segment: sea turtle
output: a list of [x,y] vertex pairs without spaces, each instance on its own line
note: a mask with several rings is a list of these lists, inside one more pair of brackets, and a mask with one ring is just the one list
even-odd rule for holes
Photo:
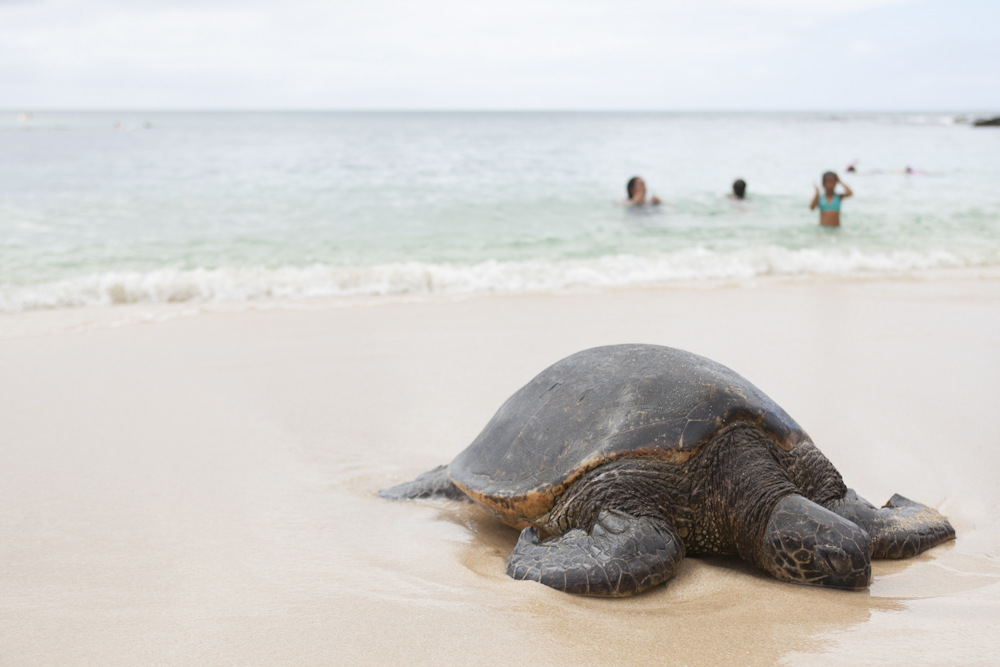
[[379,492],[387,500],[438,497],[476,501],[508,525],[523,529],[505,567],[510,578],[536,581],[570,593],[615,597],[637,594],[670,578],[686,555],[736,554],[780,580],[845,589],[867,588],[871,578],[871,558],[907,558],[954,537],[954,529],[938,511],[895,494],[880,510],[846,487],[836,469],[783,409],[735,371],[706,358],[676,349],[651,345],[616,345],[585,350],[555,363],[508,399],[476,439],[447,466],[440,466],[410,482]]

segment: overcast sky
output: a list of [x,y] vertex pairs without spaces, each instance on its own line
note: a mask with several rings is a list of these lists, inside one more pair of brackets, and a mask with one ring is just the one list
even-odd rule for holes
[[1000,0],[855,0],[823,2],[816,0],[465,0],[0,0],[0,109],[516,109],[797,110],[939,110],[1000,111]]

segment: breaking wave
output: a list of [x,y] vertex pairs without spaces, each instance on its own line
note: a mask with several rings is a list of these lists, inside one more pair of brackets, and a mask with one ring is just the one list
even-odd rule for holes
[[902,250],[883,252],[848,250],[789,249],[769,246],[726,253],[697,248],[653,256],[617,255],[579,260],[488,261],[472,264],[405,262],[365,266],[343,267],[320,264],[303,267],[260,268],[168,269],[99,272],[67,279],[20,285],[0,285],[0,312],[138,303],[236,302],[327,297],[354,297],[510,294],[581,289],[657,285],[688,281],[747,279],[760,276],[891,274],[934,269],[1000,266],[1000,250]]

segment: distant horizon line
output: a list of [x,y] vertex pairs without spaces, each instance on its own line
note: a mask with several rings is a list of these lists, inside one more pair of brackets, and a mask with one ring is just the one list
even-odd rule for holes
[[991,115],[1000,114],[1000,109],[989,110],[981,109],[673,109],[513,109],[414,108],[410,109],[392,108],[174,108],[136,107],[26,107],[0,107],[0,113],[24,114],[47,113],[271,113],[305,114],[314,113],[355,113],[416,114],[420,113],[437,114],[501,114],[508,113],[531,114],[918,114]]

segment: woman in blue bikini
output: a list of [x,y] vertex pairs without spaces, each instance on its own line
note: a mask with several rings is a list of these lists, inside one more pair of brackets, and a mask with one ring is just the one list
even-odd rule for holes
[[[814,210],[818,207],[820,211],[820,226],[840,226],[840,208],[842,199],[852,196],[853,192],[848,186],[841,181],[835,172],[825,172],[822,178],[823,185],[825,192],[821,193],[819,187],[815,186],[815,194],[810,206],[810,210]],[[839,195],[834,191],[838,183],[843,186],[844,191]]]

